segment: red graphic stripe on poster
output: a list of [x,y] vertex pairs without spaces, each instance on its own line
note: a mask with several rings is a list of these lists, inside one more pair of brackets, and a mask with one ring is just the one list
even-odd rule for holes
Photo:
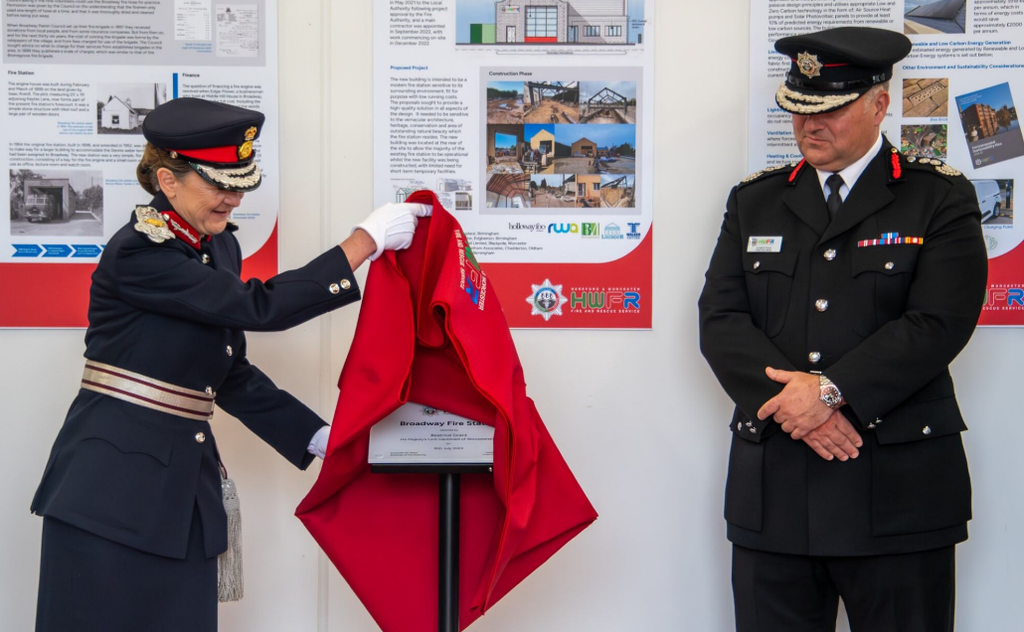
[[265,280],[278,274],[279,255],[278,232],[278,221],[275,219],[275,225],[268,239],[259,250],[244,259],[240,276],[243,281],[255,278]]
[[988,290],[986,296],[986,302],[979,319],[979,326],[1024,326],[1024,244],[1007,253],[989,260]]
[[[87,314],[91,276],[97,265],[92,264],[62,264],[10,263],[0,265],[0,297],[0,328],[83,328],[88,326]],[[242,280],[253,278],[266,279],[278,273],[278,228],[276,222],[268,241],[255,253],[243,261]]]
[[597,264],[566,263],[525,264],[521,263],[494,263],[481,265],[490,283],[499,296],[509,326],[515,328],[537,328],[648,329],[652,327],[653,298],[652,285],[652,256],[653,226],[636,249],[618,260]]

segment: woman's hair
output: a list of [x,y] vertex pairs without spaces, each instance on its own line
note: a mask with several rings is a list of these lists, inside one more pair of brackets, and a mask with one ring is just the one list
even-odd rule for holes
[[180,180],[192,170],[188,162],[181,158],[172,158],[170,153],[147,142],[144,149],[144,153],[136,169],[137,178],[142,188],[152,195],[156,195],[159,190],[157,171],[161,168],[166,168]]

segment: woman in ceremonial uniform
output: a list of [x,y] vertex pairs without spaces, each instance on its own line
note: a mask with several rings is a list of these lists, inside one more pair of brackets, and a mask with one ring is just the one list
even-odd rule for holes
[[[389,204],[373,212],[345,241],[299,268],[262,281],[239,279],[243,255],[228,216],[262,180],[252,145],[265,125],[262,113],[211,101],[185,98],[170,101],[151,112],[142,126],[147,145],[136,172],[140,183],[154,198],[135,209],[126,225],[110,238],[92,278],[83,380],[52,450],[31,509],[44,518],[36,632],[209,632],[217,629],[218,557],[229,548],[228,522],[222,485],[222,466],[210,423],[215,403],[235,417],[297,467],[305,469],[327,447],[327,425],[313,412],[247,361],[244,331],[285,330],[360,298],[353,270],[386,249],[408,248],[418,219],[431,208],[413,204]],[[236,576],[231,587],[221,584],[221,598],[241,587]]]

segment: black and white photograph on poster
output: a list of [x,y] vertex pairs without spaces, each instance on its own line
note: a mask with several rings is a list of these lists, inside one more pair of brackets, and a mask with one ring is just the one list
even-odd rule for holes
[[525,123],[542,124],[573,124],[578,122],[579,95],[579,81],[529,81],[524,84],[525,91],[524,102],[525,111],[524,118]]
[[962,34],[966,32],[967,14],[968,4],[967,0],[904,0],[904,33],[908,35],[933,35]]
[[216,11],[217,57],[257,57],[259,53],[259,10],[257,4],[217,4]]
[[580,108],[579,123],[635,124],[637,104],[636,83],[629,81],[583,81],[580,85]]
[[986,225],[1013,225],[1013,197],[1014,181],[1010,179],[992,179],[990,180],[971,180],[977,195],[982,217],[982,223]]
[[636,126],[624,124],[580,124],[576,125],[555,125],[555,148],[554,173],[587,174],[616,173],[635,173],[636,141]]
[[96,88],[97,134],[142,134],[142,122],[151,111],[168,100],[166,83],[123,83],[113,84],[99,83]]
[[10,236],[76,237],[81,236],[98,237],[103,235],[103,173],[97,170],[13,169],[9,170],[10,188]]
[[975,168],[979,168],[1015,158],[1024,155],[1024,137],[1021,132],[1017,113],[1008,82],[984,89],[958,96],[956,98],[961,123],[970,154],[970,158]]

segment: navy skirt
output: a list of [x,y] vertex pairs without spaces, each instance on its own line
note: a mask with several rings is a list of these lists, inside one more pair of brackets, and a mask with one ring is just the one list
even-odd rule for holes
[[193,511],[186,558],[182,560],[153,555],[116,543],[54,519],[44,518],[42,541],[42,554],[36,624],[36,632],[183,632],[215,632],[217,628],[217,558],[205,558],[202,529],[198,510]]

